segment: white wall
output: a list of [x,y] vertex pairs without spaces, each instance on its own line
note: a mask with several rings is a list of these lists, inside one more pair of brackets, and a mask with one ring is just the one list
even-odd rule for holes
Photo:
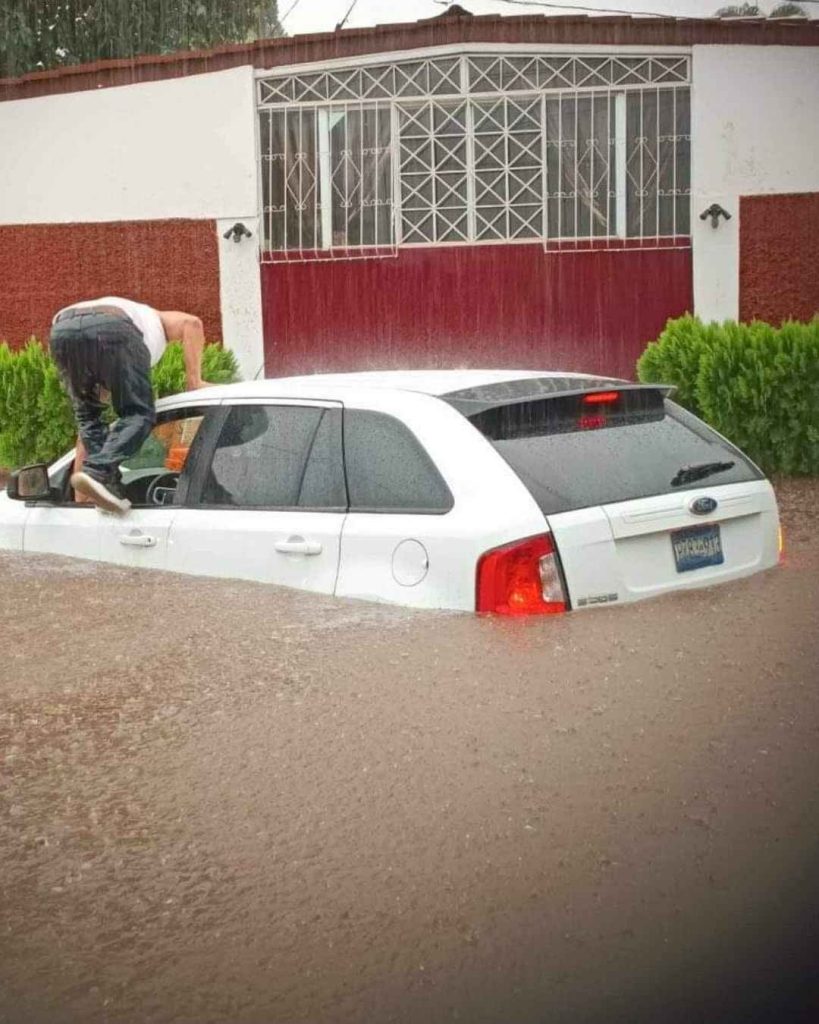
[[[705,319],[737,318],[739,311],[739,197],[743,195],[819,191],[819,49],[814,47],[694,46],[692,74],[692,221],[695,312]],[[701,212],[716,201],[733,217],[727,222],[721,218],[717,230],[698,218]]]
[[[263,359],[263,350],[257,228],[258,202],[253,68],[248,66],[219,72],[155,82],[0,103],[0,224],[32,224],[150,220],[172,218],[215,219],[219,227],[220,285],[224,343],[237,352],[244,377],[253,377]],[[220,234],[240,220],[254,233],[239,244],[223,240]]]
[[[218,235],[220,274],[220,295],[224,344],[234,352],[238,360],[243,381],[264,377],[261,280],[259,264],[259,217],[230,217],[217,222]],[[252,238],[243,238],[238,242],[222,237],[239,219],[252,233]]]
[[253,78],[251,66],[213,74],[0,103],[0,224],[17,224],[243,216],[255,214],[257,208]]

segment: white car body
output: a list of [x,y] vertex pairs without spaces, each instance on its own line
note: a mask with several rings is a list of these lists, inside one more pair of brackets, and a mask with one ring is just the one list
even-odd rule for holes
[[[558,550],[567,607],[583,609],[615,601],[628,602],[683,588],[698,587],[735,579],[775,565],[778,559],[778,515],[773,489],[763,477],[721,485],[704,480],[702,486],[546,515],[516,472],[461,411],[438,396],[504,382],[567,377],[555,372],[463,370],[315,375],[226,385],[160,400],[159,412],[257,405],[380,412],[400,421],[424,449],[451,493],[452,508],[438,513],[292,509],[165,506],[133,508],[124,518],[107,515],[81,504],[44,502],[25,503],[0,496],[0,547],[27,552],[50,553],[198,575],[248,579],[329,594],[431,609],[476,610],[476,569],[484,553],[526,538],[550,535]],[[701,495],[718,502],[718,512],[708,520],[719,524],[725,561],[688,572],[677,571],[671,552],[670,532],[701,523],[690,506]],[[52,479],[64,476],[74,457],[70,451],[48,469]],[[595,380],[579,373],[570,378]]]

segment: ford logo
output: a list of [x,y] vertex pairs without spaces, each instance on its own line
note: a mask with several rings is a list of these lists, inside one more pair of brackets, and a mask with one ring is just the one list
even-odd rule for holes
[[706,515],[713,512],[718,507],[718,502],[714,499],[710,497],[701,497],[692,501],[689,505],[690,512],[695,515]]

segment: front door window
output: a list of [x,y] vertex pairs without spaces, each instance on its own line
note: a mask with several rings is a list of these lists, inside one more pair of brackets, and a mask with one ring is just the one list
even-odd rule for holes
[[134,506],[161,506],[173,503],[178,482],[187,464],[190,453],[204,418],[205,408],[168,411],[159,415],[157,423],[139,450],[120,466],[124,493]]

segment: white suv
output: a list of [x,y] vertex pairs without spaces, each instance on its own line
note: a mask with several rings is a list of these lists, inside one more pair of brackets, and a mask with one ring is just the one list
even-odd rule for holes
[[74,500],[68,482],[74,453],[68,453],[49,468],[13,477],[0,503],[0,546],[30,552],[48,552],[187,573],[256,580],[325,593],[419,607],[513,614],[549,613],[632,601],[669,591],[735,579],[775,565],[778,559],[778,515],[773,489],[758,468],[733,445],[667,398],[670,389],[570,373],[476,370],[360,373],[276,379],[217,387],[161,400],[157,426],[139,453],[123,466],[123,484],[135,507],[123,518],[107,515]]

